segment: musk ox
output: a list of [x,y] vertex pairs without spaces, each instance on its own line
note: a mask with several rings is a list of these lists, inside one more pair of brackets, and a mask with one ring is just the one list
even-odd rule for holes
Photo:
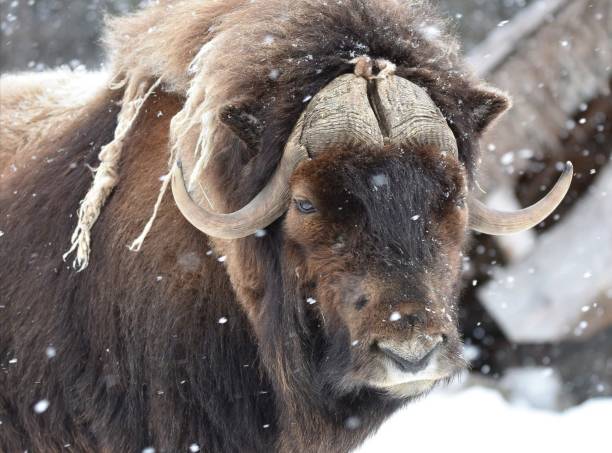
[[291,2],[286,0],[160,1],[131,16],[110,21],[106,37],[109,59],[109,76],[97,74],[46,73],[6,77],[2,80],[0,198],[0,451],[137,452],[149,447],[160,453],[200,449],[209,452],[345,452],[357,446],[397,408],[453,377],[463,365],[456,313],[461,258],[469,228],[498,235],[533,227],[561,201],[571,178],[571,166],[540,203],[515,213],[492,211],[469,196],[478,160],[478,140],[484,129],[509,105],[506,96],[476,80],[462,65],[455,42],[424,1],[360,0]]

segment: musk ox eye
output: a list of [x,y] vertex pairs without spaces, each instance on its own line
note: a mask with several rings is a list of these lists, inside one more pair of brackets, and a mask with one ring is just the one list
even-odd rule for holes
[[301,213],[306,214],[310,214],[316,212],[316,209],[310,201],[303,199],[295,199],[295,204],[297,208]]

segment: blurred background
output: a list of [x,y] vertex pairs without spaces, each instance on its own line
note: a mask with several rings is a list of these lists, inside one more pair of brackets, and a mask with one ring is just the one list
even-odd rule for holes
[[[0,71],[9,71],[32,69],[39,69],[65,64],[75,67],[81,64],[93,69],[100,65],[103,57],[98,41],[105,14],[123,14],[134,10],[148,2],[137,0],[0,0],[0,27],[2,35],[2,45],[0,49]],[[532,2],[532,0],[446,0],[438,3],[444,14],[454,19],[454,25],[462,37],[467,51],[484,39],[488,32]]]
[[[612,1],[606,0],[443,0],[436,2],[461,37],[465,56],[479,76],[512,95],[515,106],[482,141],[483,157],[478,181],[485,202],[501,209],[513,209],[533,203],[554,184],[567,159],[574,163],[575,175],[569,195],[556,213],[531,232],[503,238],[476,236],[464,261],[465,289],[460,313],[466,353],[473,370],[462,379],[462,383],[415,405],[393,418],[362,451],[401,451],[404,424],[423,423],[416,427],[426,440],[432,422],[453,424],[459,433],[449,436],[448,448],[457,450],[456,437],[473,425],[482,438],[497,442],[497,451],[513,451],[527,444],[563,452],[577,447],[584,451],[605,451],[603,419],[612,420],[612,140]],[[136,0],[0,0],[0,71],[42,70],[60,65],[99,69],[103,59],[99,38],[104,15],[130,13],[142,3]],[[508,424],[534,439],[508,435]],[[458,423],[468,406],[474,409]]]

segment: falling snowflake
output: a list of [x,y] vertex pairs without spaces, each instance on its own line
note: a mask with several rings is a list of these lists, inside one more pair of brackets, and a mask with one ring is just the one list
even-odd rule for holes
[[439,28],[432,25],[428,25],[420,28],[420,30],[426,39],[430,40],[434,40],[440,36],[441,35],[441,31]]
[[390,315],[389,320],[393,322],[397,321],[401,319],[401,315],[399,312],[395,311]]
[[502,165],[509,165],[513,163],[514,159],[514,152],[510,151],[510,152],[505,153],[501,156],[500,161]]
[[48,400],[44,399],[37,402],[34,406],[34,410],[37,414],[41,414],[45,412],[49,407],[50,404]]
[[347,429],[354,430],[360,427],[361,425],[361,420],[359,417],[355,416],[350,416],[352,417],[348,417],[345,421],[345,426]]
[[375,190],[379,187],[385,186],[389,186],[389,181],[387,175],[383,174],[376,174],[371,177],[371,181],[373,185]]

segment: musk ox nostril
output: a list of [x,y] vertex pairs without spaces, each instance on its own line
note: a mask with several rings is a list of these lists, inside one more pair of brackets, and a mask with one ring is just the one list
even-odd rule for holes
[[420,322],[420,316],[417,314],[411,314],[405,317],[405,321],[409,326],[413,327],[419,324]]
[[442,342],[442,336],[439,340],[427,345],[420,344],[416,345],[412,342],[397,344],[394,342],[377,342],[376,347],[384,357],[390,361],[403,372],[416,373],[423,370],[428,366],[435,354],[438,347]]
[[431,355],[429,353],[419,358],[409,358],[392,349],[379,346],[381,351],[385,356],[387,358],[402,371],[412,373],[416,373],[426,368],[429,363]]

